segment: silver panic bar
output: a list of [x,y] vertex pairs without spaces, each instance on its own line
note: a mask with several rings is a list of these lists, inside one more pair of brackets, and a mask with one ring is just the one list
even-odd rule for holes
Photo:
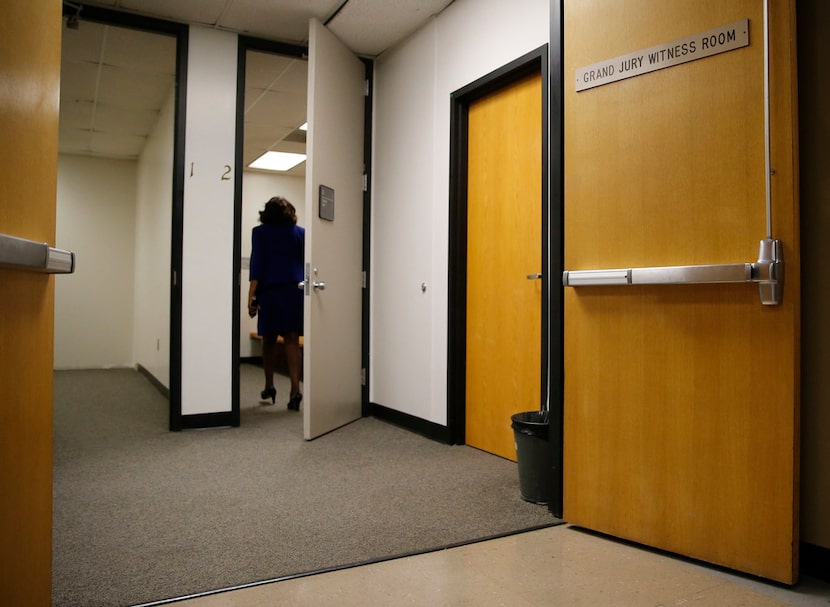
[[766,239],[761,241],[758,261],[751,263],[675,266],[575,271],[563,271],[563,285],[567,287],[623,285],[658,285],[733,283],[756,283],[760,285],[761,303],[765,305],[778,305],[781,301],[784,273],[784,263],[781,255],[780,244],[777,240]]
[[11,236],[4,234],[0,234],[0,267],[26,270],[44,273],[73,273],[75,268],[75,256],[73,252],[51,247],[47,244]]

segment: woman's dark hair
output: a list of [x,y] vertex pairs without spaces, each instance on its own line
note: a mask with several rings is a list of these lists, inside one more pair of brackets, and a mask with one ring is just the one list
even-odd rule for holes
[[296,209],[289,201],[282,197],[277,196],[270,199],[265,205],[264,209],[258,213],[261,224],[287,224],[296,225],[297,222]]

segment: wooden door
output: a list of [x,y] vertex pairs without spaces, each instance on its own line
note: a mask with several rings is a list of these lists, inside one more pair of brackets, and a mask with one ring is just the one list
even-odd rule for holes
[[[799,264],[795,92],[794,1],[771,2],[771,85],[772,236],[782,242],[787,275],[781,305],[761,306],[758,287],[751,284],[566,287],[565,291],[564,519],[581,526],[790,584],[797,576],[799,336]],[[751,262],[758,258],[759,241],[766,236],[762,1],[674,0],[667,2],[601,0],[565,3],[565,269],[570,270]],[[749,19],[749,46],[576,93],[576,69],[741,20]]]
[[[318,21],[313,20],[310,27],[308,93],[308,154],[306,180],[306,260],[310,269],[307,282],[318,283],[318,287],[309,286],[306,291],[304,341],[304,437],[311,439],[359,418],[362,413],[361,352],[362,348],[362,282],[364,92],[365,70],[361,61]],[[320,212],[320,185],[329,188],[327,212]]]
[[[50,275],[0,268],[0,460],[0,586],[2,604],[48,606],[51,602],[52,425],[52,380],[54,301],[54,278]],[[59,2],[32,2],[28,0],[5,1],[3,23],[0,27],[0,132],[4,133],[0,153],[0,233],[54,245],[57,162],[61,23]]]
[[542,78],[538,71],[471,103],[468,114],[467,261],[466,444],[515,461],[516,455],[510,417],[517,412],[539,410],[541,402],[542,219]]

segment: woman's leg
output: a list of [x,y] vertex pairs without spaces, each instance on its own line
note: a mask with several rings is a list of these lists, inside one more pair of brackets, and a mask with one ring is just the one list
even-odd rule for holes
[[290,394],[293,395],[300,393],[300,380],[302,364],[302,351],[299,344],[299,334],[296,332],[290,332],[283,335],[286,360],[290,382]]
[[266,335],[262,337],[262,348],[263,364],[265,379],[265,390],[269,391],[274,388],[274,374],[276,366],[276,357],[277,351],[276,347],[277,341],[277,335]]

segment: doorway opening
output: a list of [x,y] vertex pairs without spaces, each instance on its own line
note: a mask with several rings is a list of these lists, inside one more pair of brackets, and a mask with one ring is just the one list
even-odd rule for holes
[[[262,354],[261,338],[257,334],[257,319],[247,315],[248,276],[251,250],[251,231],[258,223],[258,213],[272,196],[282,196],[293,204],[297,212],[299,225],[305,225],[306,204],[305,199],[305,160],[284,172],[253,168],[249,166],[266,151],[306,155],[307,90],[308,72],[306,47],[271,42],[253,38],[239,37],[236,165],[242,169],[236,172],[235,215],[235,274],[238,278],[239,297],[234,309],[234,393],[237,397],[237,409],[259,405],[262,371],[259,367]],[[282,381],[282,365],[278,365],[276,380],[278,402],[283,403],[288,394],[287,383]]]
[[178,93],[187,39],[186,26],[87,6],[81,15],[65,4],[66,27],[62,37],[57,238],[72,243],[79,257],[78,271],[71,281],[57,281],[56,293],[60,300],[55,316],[55,369],[135,367],[168,398],[171,393],[171,359],[174,355],[171,326],[173,298],[169,279],[173,262],[172,239],[178,130],[181,125],[182,96]]

